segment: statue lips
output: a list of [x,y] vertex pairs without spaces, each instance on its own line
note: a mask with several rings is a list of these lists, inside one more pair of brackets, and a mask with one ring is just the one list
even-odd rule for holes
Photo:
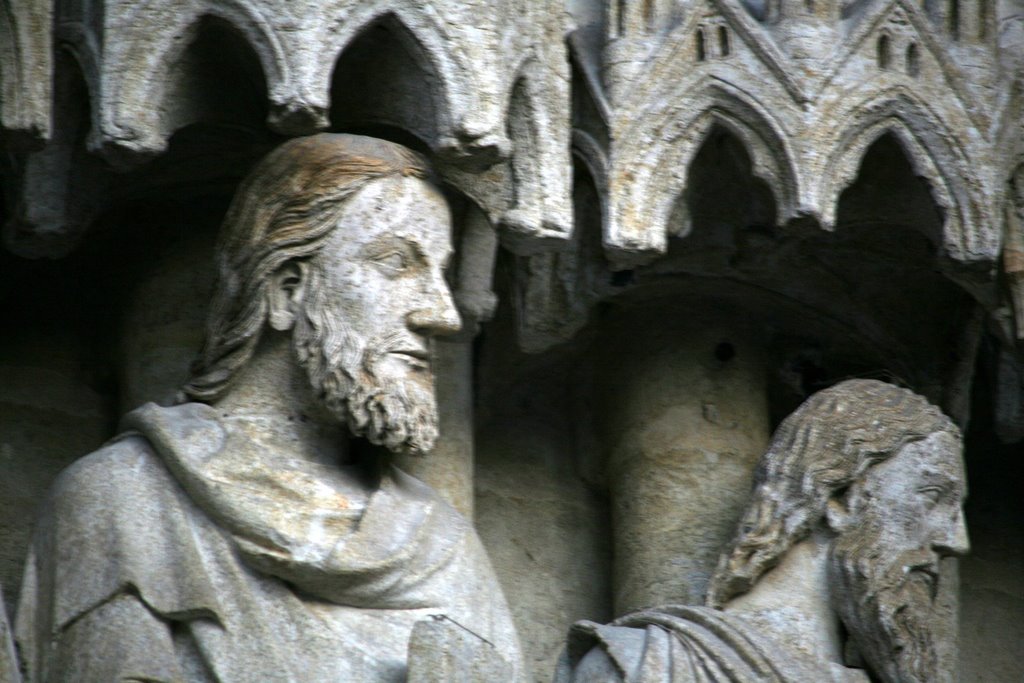
[[429,340],[412,331],[402,330],[383,335],[377,338],[375,342],[368,344],[368,349],[377,349],[371,355],[371,365],[375,362],[373,358],[378,360],[388,357],[393,357],[399,360],[405,365],[418,372],[425,372],[430,370],[430,361]]
[[425,348],[413,348],[396,349],[388,353],[398,356],[409,365],[415,369],[424,371],[429,370],[430,361],[429,357],[429,353]]

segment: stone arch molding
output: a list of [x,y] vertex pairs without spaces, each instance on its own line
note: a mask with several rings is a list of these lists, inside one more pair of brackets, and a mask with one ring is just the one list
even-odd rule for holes
[[446,180],[476,202],[494,225],[500,228],[504,246],[522,255],[559,247],[572,233],[572,173],[571,156],[563,152],[571,148],[567,80],[556,78],[546,71],[545,62],[530,50],[519,61],[500,102],[505,116],[502,122],[502,133],[507,135],[510,147],[503,161],[477,174],[449,162],[439,168]]
[[[471,0],[419,3],[402,0],[337,0],[312,8],[297,8],[293,14],[264,0],[145,0],[138,4],[107,1],[98,90],[94,135],[89,146],[127,164],[161,153],[171,132],[160,113],[168,73],[187,47],[189,33],[203,17],[217,17],[237,29],[258,57],[263,70],[270,102],[269,126],[287,135],[308,134],[327,127],[333,71],[341,55],[368,27],[388,18],[404,29],[398,39],[410,43],[412,56],[431,77],[430,96],[436,101],[436,139],[426,141],[436,151],[456,163],[466,160],[478,167],[506,159],[512,148],[505,131],[507,92],[516,76],[514,66],[535,36],[519,34],[521,27],[510,22],[518,13],[493,2]],[[496,25],[485,31],[478,28],[480,15],[492,15]],[[541,14],[537,21],[557,24],[558,17]]]
[[168,3],[164,0],[150,0],[138,4],[120,20],[106,42],[94,131],[90,146],[116,158],[146,158],[162,152],[171,133],[160,114],[165,94],[166,75],[189,46],[187,38],[190,30],[206,17],[221,19],[240,32],[260,60],[273,111],[311,111],[314,118],[324,118],[316,100],[305,95],[293,80],[285,50],[270,24],[255,7],[243,0],[204,0]]
[[[691,116],[680,117],[673,107],[652,116],[644,116],[643,120],[653,122],[642,130],[631,131],[626,138],[638,141],[635,145],[617,145],[612,155],[609,172],[609,209],[605,227],[604,242],[610,258],[621,267],[642,264],[665,252],[674,205],[685,189],[690,165],[714,126],[719,125],[735,136],[744,146],[751,160],[753,174],[767,183],[776,201],[778,223],[782,224],[799,214],[799,201],[802,185],[790,145],[779,121],[757,102],[723,81],[716,80],[687,95],[698,104]],[[689,231],[688,216],[684,215],[683,235]]]
[[943,247],[948,257],[961,262],[994,260],[998,253],[1000,238],[994,222],[986,219],[980,208],[981,204],[965,180],[974,176],[968,156],[938,116],[908,92],[900,88],[882,94],[856,107],[849,119],[856,123],[841,132],[821,169],[817,193],[822,228],[834,231],[840,193],[856,180],[864,156],[872,144],[886,134],[892,134],[897,139],[916,174],[929,181],[933,199],[943,212]]
[[[56,4],[57,16],[45,23],[81,64],[90,98],[91,126],[86,146],[122,170],[162,154],[174,129],[188,122],[169,99],[178,61],[187,54],[201,21],[211,17],[229,26],[254,55],[261,67],[267,94],[268,126],[283,135],[306,135],[329,127],[333,77],[340,58],[368,28],[385,19],[401,27],[396,36],[425,74],[424,83],[402,84],[433,100],[432,125],[414,133],[430,147],[439,170],[461,191],[477,199],[490,218],[516,234],[526,249],[535,242],[562,241],[571,232],[570,81],[565,37],[572,22],[560,4],[529,0],[325,0],[319,3],[272,0],[99,0],[83,4]],[[0,4],[0,88],[48,86],[50,78],[38,78],[29,83],[10,74],[19,54],[13,25],[8,14],[22,5]],[[523,116],[537,138],[516,152],[507,131],[513,87],[525,77],[528,92]],[[8,97],[6,91],[0,101],[0,126],[11,129],[13,117],[5,108],[10,103],[37,102],[48,123],[52,97]],[[518,154],[519,176],[512,167],[512,154]],[[51,40],[51,31],[39,30],[38,35]],[[50,7],[50,3],[28,3],[32,7]]]
[[468,155],[486,146],[494,158],[504,158],[511,147],[502,130],[503,112],[497,100],[479,97],[480,88],[472,76],[475,70],[493,71],[492,59],[483,54],[475,61],[470,53],[473,48],[460,46],[450,27],[450,22],[439,15],[434,7],[426,4],[414,4],[393,1],[355,3],[340,11],[337,18],[330,20],[319,44],[321,48],[318,57],[308,61],[309,68],[303,71],[303,81],[329,86],[335,65],[350,45],[371,26],[385,20],[395,21],[406,33],[406,37],[411,38],[413,58],[419,60],[422,69],[436,77],[436,91],[430,93],[436,104],[438,139],[427,141],[434,149],[456,156]]
[[0,2],[0,128],[22,134],[34,144],[49,138],[51,131],[52,36],[49,29],[52,22],[52,5],[42,2]]
[[543,104],[545,95],[541,62],[531,53],[523,59],[516,71],[516,75],[507,90],[507,130],[529,129],[530,134],[524,137],[513,135],[511,166],[514,182],[509,185],[513,190],[511,207],[503,216],[501,223],[511,241],[516,242],[518,237],[541,238],[542,242],[562,239],[568,235],[572,227],[571,205],[560,200],[571,195],[571,158],[565,155],[562,163],[556,163],[552,151],[559,148],[569,149],[571,145],[570,130],[563,123],[568,117],[567,108],[552,113]]

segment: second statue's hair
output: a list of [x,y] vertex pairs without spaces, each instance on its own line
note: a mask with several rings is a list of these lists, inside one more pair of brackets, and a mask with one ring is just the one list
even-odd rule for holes
[[759,464],[753,494],[730,551],[722,557],[709,585],[706,603],[719,608],[732,598],[749,590],[764,573],[775,566],[793,545],[809,535],[816,523],[824,516],[828,501],[859,479],[868,468],[891,457],[905,445],[944,430],[959,436],[959,429],[940,410],[912,391],[875,380],[849,380],[814,394],[781,423]]

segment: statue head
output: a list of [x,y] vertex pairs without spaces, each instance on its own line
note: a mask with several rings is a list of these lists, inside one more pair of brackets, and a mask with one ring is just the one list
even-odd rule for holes
[[874,380],[850,380],[813,395],[780,425],[758,467],[752,499],[731,550],[723,556],[709,586],[708,603],[719,607],[748,590],[794,546],[820,528],[830,539],[828,567],[832,606],[870,668],[885,681],[935,681],[934,602],[938,588],[940,559],[967,551],[966,529],[962,512],[965,487],[960,431],[940,410],[909,390]]
[[417,453],[431,449],[437,433],[437,414],[429,352],[429,338],[458,330],[460,324],[443,271],[451,254],[451,219],[446,200],[430,182],[427,163],[421,156],[395,143],[354,135],[322,134],[288,141],[266,157],[240,186],[226,216],[217,248],[217,280],[206,327],[206,339],[183,393],[190,399],[212,403],[228,392],[237,373],[251,360],[262,337],[271,332],[290,334],[295,363],[301,365],[320,404],[359,435],[393,450]]

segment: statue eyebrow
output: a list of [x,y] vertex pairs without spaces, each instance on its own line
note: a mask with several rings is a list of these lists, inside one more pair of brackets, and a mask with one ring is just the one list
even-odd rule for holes
[[948,491],[956,491],[964,494],[963,487],[959,486],[957,478],[952,477],[940,471],[931,470],[926,471],[922,474],[920,484],[924,486],[940,486]]

